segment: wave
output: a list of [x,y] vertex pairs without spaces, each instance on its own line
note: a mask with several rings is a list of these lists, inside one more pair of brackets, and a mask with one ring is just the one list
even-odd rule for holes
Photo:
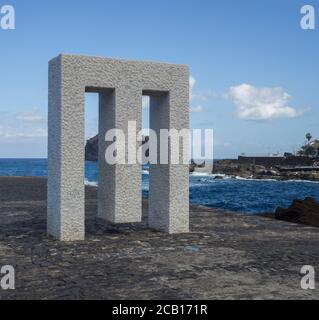
[[280,182],[279,180],[273,179],[260,179],[250,178],[246,178],[238,176],[236,176],[233,178],[237,180],[248,181],[253,181],[268,182],[276,182],[276,181]]
[[190,174],[192,175],[190,176],[204,177],[213,176],[212,174],[203,172],[194,172]]
[[291,182],[297,183],[295,182],[302,183],[313,183],[318,184],[319,182],[319,181],[304,180],[298,179],[282,180],[274,179],[268,178],[270,179],[264,179],[246,178],[238,176],[235,176],[234,179],[239,180],[246,181],[250,181],[271,182],[288,183],[293,183]]
[[304,180],[296,179],[290,179],[292,180],[280,181],[283,182],[293,182],[297,183],[295,182],[302,183],[311,183],[318,184],[319,182],[319,181]]
[[223,174],[211,174],[210,176],[214,178],[215,180],[222,179],[224,180],[233,179],[233,177],[229,175]]
[[94,187],[98,187],[98,182],[94,181],[90,181],[86,179],[85,180],[85,185],[88,186]]

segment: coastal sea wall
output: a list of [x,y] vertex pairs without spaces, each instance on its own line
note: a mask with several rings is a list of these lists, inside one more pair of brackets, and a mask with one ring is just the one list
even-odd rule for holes
[[255,165],[268,166],[266,167],[277,166],[312,166],[314,163],[319,162],[319,158],[312,158],[300,156],[278,157],[265,157],[243,156],[239,156],[238,159],[238,163],[240,164]]

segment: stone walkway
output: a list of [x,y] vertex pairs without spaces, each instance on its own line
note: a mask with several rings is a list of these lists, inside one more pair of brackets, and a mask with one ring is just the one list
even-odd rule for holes
[[[95,218],[96,206],[96,188],[87,188],[86,210],[87,214],[87,238],[86,242],[70,243],[61,243],[46,237],[46,180],[41,178],[0,178],[0,265],[13,265],[16,269],[16,291],[4,291],[0,289],[0,299],[253,299],[319,299],[319,289],[312,291],[305,291],[300,288],[300,270],[303,265],[313,265],[319,271],[319,229],[270,220],[266,218],[238,215],[200,207],[191,207],[191,234],[170,236],[146,229],[145,224],[113,226]],[[145,210],[148,203],[144,203]]]

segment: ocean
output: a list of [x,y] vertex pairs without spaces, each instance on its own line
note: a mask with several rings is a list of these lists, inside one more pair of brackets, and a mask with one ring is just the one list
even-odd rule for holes
[[[288,207],[294,199],[302,199],[309,196],[319,200],[319,182],[295,181],[252,180],[233,178],[225,176],[223,180],[217,179],[213,175],[196,174],[198,175],[190,175],[190,203],[228,210],[248,214],[258,214],[268,212],[274,212],[278,206]],[[47,176],[47,159],[0,159],[0,176],[34,176],[43,177]],[[91,162],[86,162],[85,182],[89,185],[97,185],[98,177],[98,168],[97,163]],[[149,177],[148,166],[144,166],[141,172],[142,176],[142,190],[143,196],[147,197],[148,193]]]

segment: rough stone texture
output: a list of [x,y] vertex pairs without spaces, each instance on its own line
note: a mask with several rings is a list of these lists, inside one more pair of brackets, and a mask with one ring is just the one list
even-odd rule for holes
[[[137,131],[141,130],[142,94],[150,95],[155,109],[159,109],[161,116],[157,121],[154,116],[152,124],[155,128],[168,129],[189,128],[189,72],[187,66],[158,63],[117,60],[103,58],[68,55],[61,55],[49,62],[49,145],[48,149],[49,165],[48,198],[48,233],[57,238],[65,241],[84,240],[84,92],[96,92],[100,93],[99,115],[99,147],[100,151],[99,206],[98,213],[99,217],[115,223],[141,222],[141,170],[139,165],[106,165],[103,155],[108,145],[104,139],[106,131],[110,129],[121,129],[126,134],[128,130],[128,121],[137,121]],[[150,210],[150,227],[170,233],[187,232],[189,227],[188,186],[188,165],[169,165],[164,166],[158,165],[151,168],[151,178],[152,190]],[[156,99],[165,95],[165,103]],[[188,140],[184,149],[188,150]],[[133,147],[127,144],[127,149]]]
[[144,202],[144,213],[143,222],[139,224],[114,225],[99,221],[96,217],[97,205],[97,191],[93,188],[86,188],[86,223],[87,241],[83,242],[65,243],[46,238],[46,179],[0,178],[0,265],[12,264],[16,269],[16,291],[0,291],[0,299],[199,299],[319,299],[319,289],[312,291],[303,291],[300,286],[300,270],[303,265],[312,265],[319,271],[319,229],[253,216],[244,216],[201,207],[191,207],[191,234],[166,235],[146,228],[147,202]]

